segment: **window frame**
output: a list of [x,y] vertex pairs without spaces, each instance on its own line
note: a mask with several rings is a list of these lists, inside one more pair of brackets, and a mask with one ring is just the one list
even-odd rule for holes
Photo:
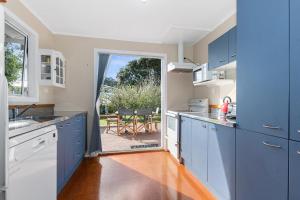
[[8,100],[9,104],[20,103],[37,103],[39,100],[39,76],[40,72],[39,65],[39,55],[38,50],[39,52],[38,42],[39,37],[37,33],[29,26],[9,10],[5,7],[5,23],[6,23],[22,33],[23,33],[28,36],[27,39],[27,50],[28,48],[27,56],[28,84],[28,96],[26,95],[14,96],[8,96]]

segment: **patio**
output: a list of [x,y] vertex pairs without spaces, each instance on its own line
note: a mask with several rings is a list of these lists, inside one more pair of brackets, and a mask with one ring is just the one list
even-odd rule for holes
[[104,152],[119,151],[127,151],[143,149],[148,148],[156,148],[161,146],[161,133],[160,124],[161,123],[157,124],[157,130],[156,130],[153,125],[153,129],[152,133],[143,131],[138,133],[137,135],[134,135],[130,132],[119,135],[117,133],[117,127],[115,126],[111,127],[107,132],[107,126],[101,126],[100,129],[101,133],[102,147]]

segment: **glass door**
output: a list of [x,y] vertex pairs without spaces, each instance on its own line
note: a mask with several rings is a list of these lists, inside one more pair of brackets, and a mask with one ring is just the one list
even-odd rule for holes
[[51,80],[51,56],[49,55],[41,55],[41,80]]

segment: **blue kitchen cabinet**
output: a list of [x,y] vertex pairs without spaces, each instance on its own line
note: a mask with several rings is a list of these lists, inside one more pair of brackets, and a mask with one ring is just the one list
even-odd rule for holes
[[300,142],[293,141],[289,141],[289,200],[299,200],[300,198],[300,192],[299,188],[300,184]]
[[74,117],[68,120],[61,122],[57,124],[58,134],[58,147],[57,155],[58,159],[57,164],[57,192],[59,193],[74,173],[81,162],[83,158],[85,152],[86,120],[86,116],[82,114]]
[[192,169],[192,129],[192,119],[184,117],[181,117],[180,138],[181,136],[181,158],[182,160],[184,165],[190,170]]
[[234,27],[233,28],[229,30],[229,40],[228,49],[229,55],[228,53],[229,59],[228,57],[229,62],[232,62],[236,60],[237,52],[237,45],[236,47],[237,41],[237,28],[236,26]]
[[208,123],[197,120],[192,120],[192,140],[191,144],[192,152],[192,168],[191,170],[194,176],[203,183],[205,184],[207,181],[207,157],[208,127]]
[[299,188],[300,182],[300,142],[293,141],[289,141],[289,200],[299,200],[300,198],[300,192]]
[[283,200],[288,199],[288,140],[286,139],[276,137],[249,131],[237,129],[236,140],[236,200],[264,200],[268,199],[277,200]]
[[[234,200],[235,198],[235,136],[235,128],[227,127],[213,124],[209,124],[208,135],[208,159],[207,163],[208,169],[208,173],[207,182],[210,189],[219,199]],[[241,198],[236,198],[239,199],[245,199]]]
[[65,158],[65,153],[64,148],[65,142],[64,140],[66,136],[64,135],[66,134],[64,130],[64,123],[58,123],[57,125],[58,135],[57,152],[57,192],[59,193],[63,187],[64,185],[64,180],[65,174],[64,176]]
[[237,5],[237,19],[238,23],[237,36],[237,47],[238,51],[237,58],[238,65],[237,72],[237,121],[239,128],[284,138],[288,138],[289,120],[289,0],[278,1],[268,0],[238,0]]
[[227,32],[214,41],[208,45],[208,52],[209,56],[208,61],[208,66],[210,70],[226,64],[229,62],[228,55],[228,50],[229,33]]
[[300,27],[299,23],[300,15],[299,11],[300,7],[300,0],[290,0],[290,57],[290,138],[294,140],[300,141],[300,99],[300,81],[299,77],[300,71],[300,58],[299,54],[300,50]]

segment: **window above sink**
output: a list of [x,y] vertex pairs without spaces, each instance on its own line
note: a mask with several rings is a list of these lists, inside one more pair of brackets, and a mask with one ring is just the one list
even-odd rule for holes
[[5,49],[5,74],[7,78],[9,90],[8,94],[9,98],[8,99],[10,104],[15,103],[31,103],[38,102],[39,98],[38,91],[39,91],[38,66],[38,34],[16,16],[7,9],[5,9],[5,39],[4,43]]

